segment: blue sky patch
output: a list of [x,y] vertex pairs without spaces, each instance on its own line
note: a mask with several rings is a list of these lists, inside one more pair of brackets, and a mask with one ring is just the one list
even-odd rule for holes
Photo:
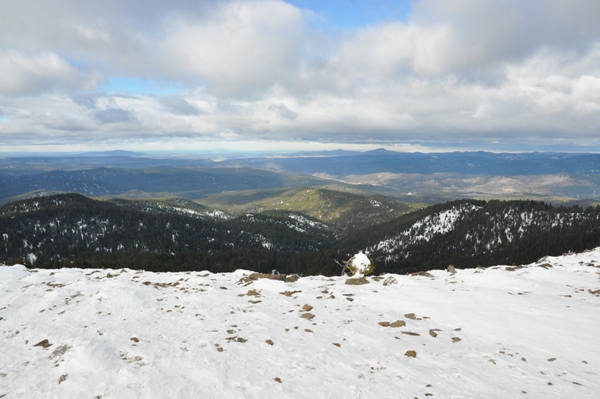
[[405,21],[409,18],[413,1],[405,0],[394,1],[378,0],[330,0],[326,1],[312,0],[289,0],[289,2],[297,7],[312,10],[321,16],[326,19],[326,24],[331,24],[338,28],[347,29],[353,29],[369,25],[396,20]]
[[170,95],[182,93],[185,90],[183,85],[179,83],[151,80],[153,79],[144,79],[121,77],[109,77],[107,84],[101,86],[100,91],[107,92],[115,92],[142,95]]

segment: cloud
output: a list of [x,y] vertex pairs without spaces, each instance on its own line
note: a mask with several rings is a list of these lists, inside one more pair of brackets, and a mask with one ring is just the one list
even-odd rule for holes
[[71,97],[74,103],[83,106],[88,109],[95,109],[97,102],[99,98],[104,97],[100,94],[96,93],[91,93],[84,92],[80,93],[76,93],[73,95]]
[[246,94],[252,90],[269,88],[295,71],[299,62],[303,39],[304,20],[302,11],[282,1],[266,0],[253,2],[233,2],[214,9],[207,18],[194,19],[183,16],[173,16],[166,21],[167,37],[158,43],[164,71],[174,77],[195,81],[206,82],[214,92],[227,95]]
[[[310,140],[332,142],[500,142],[504,143],[565,141],[600,144],[596,137],[600,122],[600,1],[590,0],[421,0],[413,2],[412,13],[405,21],[377,21],[356,30],[323,30],[309,23],[315,14],[280,0],[178,1],[107,0],[103,2],[4,0],[0,20],[0,107],[11,118],[0,125],[0,138],[45,141],[76,140],[74,133],[80,127],[88,140],[196,139],[201,140]],[[106,93],[100,84],[105,78],[155,81],[178,87],[177,95],[156,96],[146,93]]]
[[498,69],[508,64],[522,62],[543,48],[582,53],[600,39],[600,3],[589,0],[577,0],[567,3],[555,0],[423,0],[415,3],[413,17],[407,22],[390,22],[361,29],[342,42],[330,65],[333,69],[330,75],[337,78],[340,87],[352,87],[358,82],[374,82],[416,76],[433,78],[450,74],[460,77],[498,77]]
[[91,130],[91,127],[83,123],[79,120],[75,118],[71,118],[64,116],[56,116],[55,115],[43,117],[38,119],[38,122],[45,128],[51,130],[55,130],[67,132],[86,132]]
[[290,120],[294,120],[298,117],[298,113],[291,111],[286,105],[282,104],[273,104],[269,106],[269,110],[270,110],[274,111],[277,115],[277,116]]
[[171,96],[161,97],[159,101],[168,111],[174,114],[190,116],[199,115],[201,112],[197,107],[191,104],[187,101],[179,97]]
[[108,109],[101,110],[94,112],[94,117],[97,122],[101,124],[129,123],[136,122],[137,118],[133,112],[127,110],[116,108],[106,108]]
[[14,96],[19,95],[33,95],[49,91],[82,89],[87,90],[95,88],[99,78],[98,73],[84,74],[69,65],[64,59],[53,53],[47,52],[32,54],[27,54],[11,50],[0,51],[0,95]]

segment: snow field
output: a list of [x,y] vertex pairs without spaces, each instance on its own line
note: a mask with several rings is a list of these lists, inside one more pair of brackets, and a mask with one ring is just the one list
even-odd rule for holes
[[[20,265],[0,268],[0,397],[9,398],[339,398],[515,398],[600,398],[600,248],[590,252],[547,259],[540,263],[515,268],[502,266],[484,270],[430,271],[428,276],[388,275],[368,278],[370,285],[345,285],[346,277],[304,277],[291,284],[269,279],[247,280],[251,272],[241,270],[223,275],[204,272],[162,274],[129,270],[28,270]],[[400,320],[406,325],[398,327],[384,326]],[[34,346],[46,338],[51,346]],[[406,356],[407,351],[416,351],[416,357]]]

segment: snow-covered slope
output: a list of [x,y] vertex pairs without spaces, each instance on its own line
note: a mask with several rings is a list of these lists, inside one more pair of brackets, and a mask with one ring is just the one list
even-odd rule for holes
[[[367,249],[366,252],[369,253],[376,251],[390,254],[409,245],[417,244],[424,241],[429,242],[433,236],[437,234],[443,235],[453,230],[457,220],[480,208],[474,205],[468,203],[464,203],[426,217],[416,222],[406,230],[401,232],[394,237],[383,240]],[[409,254],[402,254],[406,257]],[[400,256],[396,255],[396,259]],[[391,256],[388,258],[395,258]]]
[[600,208],[554,207],[540,202],[528,201],[488,201],[465,200],[438,205],[422,211],[419,218],[398,219],[398,223],[390,224],[379,232],[373,234],[369,244],[355,249],[364,251],[376,264],[388,266],[388,271],[397,270],[409,271],[420,270],[423,263],[434,269],[445,268],[450,263],[461,261],[471,267],[481,264],[488,266],[501,262],[529,262],[546,253],[560,254],[576,247],[581,250],[598,245],[597,232],[600,228]]
[[416,276],[388,275],[368,278],[369,285],[346,285],[346,278],[305,277],[293,282],[265,279],[249,280],[250,272],[240,270],[232,274],[186,273],[160,274],[127,270],[28,270],[22,266],[0,266],[0,398],[389,398],[393,397],[420,398],[599,398],[600,390],[600,248],[586,253],[546,259],[528,266],[462,270],[454,274],[439,270]]

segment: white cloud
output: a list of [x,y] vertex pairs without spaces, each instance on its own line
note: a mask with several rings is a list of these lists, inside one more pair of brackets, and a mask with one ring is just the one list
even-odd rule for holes
[[29,95],[58,90],[73,90],[80,89],[87,90],[95,88],[99,78],[98,74],[84,74],[71,67],[64,59],[53,53],[46,52],[33,54],[24,54],[10,49],[9,51],[0,51],[0,95]]
[[[77,141],[74,131],[80,126],[86,140],[164,138],[210,140],[299,140],[394,143],[427,141],[506,142],[569,140],[580,143],[596,142],[600,121],[600,2],[593,0],[423,0],[414,3],[412,16],[406,21],[376,23],[350,32],[317,31],[307,23],[312,14],[280,0],[232,1],[108,1],[100,2],[5,0],[0,19],[0,107],[7,118],[0,126],[0,140]],[[164,96],[111,94],[95,89],[102,76],[147,79],[184,86],[180,93]]]
[[208,18],[199,19],[187,18],[183,16],[171,17],[167,22],[167,38],[159,42],[159,49],[164,70],[173,77],[205,82],[217,93],[230,94],[242,93],[258,88],[267,88],[294,72],[302,45],[303,15],[299,9],[280,1],[268,0],[257,2],[237,2],[224,5],[214,10]]

